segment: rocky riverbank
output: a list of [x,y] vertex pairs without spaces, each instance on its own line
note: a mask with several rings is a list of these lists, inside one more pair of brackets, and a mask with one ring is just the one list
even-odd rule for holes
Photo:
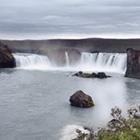
[[131,49],[127,49],[127,68],[126,75],[124,76],[132,78],[136,78],[140,79],[140,50],[136,50],[129,48]]
[[16,63],[15,59],[12,54],[11,50],[9,49],[7,45],[4,45],[4,44],[0,42],[0,68],[12,68],[16,67]]

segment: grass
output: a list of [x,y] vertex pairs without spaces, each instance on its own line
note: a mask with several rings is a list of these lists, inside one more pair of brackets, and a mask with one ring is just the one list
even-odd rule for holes
[[128,126],[132,126],[132,128],[131,129],[126,127],[123,127],[116,131],[114,131],[102,130],[98,132],[98,139],[101,140],[140,140],[140,120],[131,120],[131,124],[130,121],[130,120],[125,121],[127,122]]

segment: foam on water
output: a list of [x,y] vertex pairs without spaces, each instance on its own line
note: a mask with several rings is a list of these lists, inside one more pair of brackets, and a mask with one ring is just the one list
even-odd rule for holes
[[82,126],[78,125],[68,125],[62,129],[61,136],[62,136],[60,140],[71,140],[77,138],[78,134],[76,132],[77,129],[86,134],[89,134],[89,131],[84,129]]

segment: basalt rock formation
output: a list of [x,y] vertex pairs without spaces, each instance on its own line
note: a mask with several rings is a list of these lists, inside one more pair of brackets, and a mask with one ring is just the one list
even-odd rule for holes
[[127,69],[125,77],[126,75],[126,77],[135,78],[140,78],[140,50],[136,50],[129,48],[131,49],[127,49]]
[[8,47],[8,46],[3,44],[3,43],[0,42],[0,68],[14,68],[16,65],[16,63],[11,51]]
[[70,102],[72,106],[74,106],[84,108],[88,108],[94,106],[94,101],[93,103],[92,97],[84,93],[84,92],[80,90],[78,91],[71,96],[70,98]]

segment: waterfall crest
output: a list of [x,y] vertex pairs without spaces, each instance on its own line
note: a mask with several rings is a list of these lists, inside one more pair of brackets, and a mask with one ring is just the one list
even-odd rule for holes
[[82,53],[81,58],[80,66],[86,68],[88,70],[93,69],[95,71],[105,71],[110,72],[125,73],[126,69],[126,62],[127,56],[126,54],[112,53]]
[[48,70],[54,70],[71,71],[92,71],[112,72],[121,73],[125,73],[126,69],[126,63],[127,55],[124,53],[91,53],[85,52],[81,53],[81,56],[79,60],[75,60],[76,64],[74,65],[70,63],[69,52],[65,52],[65,62],[64,66],[54,66],[50,59],[46,56],[34,54],[24,54],[20,53],[18,54],[14,54],[15,60],[16,58],[17,68],[25,69]]
[[39,55],[35,54],[29,54],[17,53],[19,54],[14,54],[14,56],[16,60],[16,64],[18,68],[25,69],[41,69],[39,70],[43,69],[47,69],[51,66],[49,58],[46,56]]

